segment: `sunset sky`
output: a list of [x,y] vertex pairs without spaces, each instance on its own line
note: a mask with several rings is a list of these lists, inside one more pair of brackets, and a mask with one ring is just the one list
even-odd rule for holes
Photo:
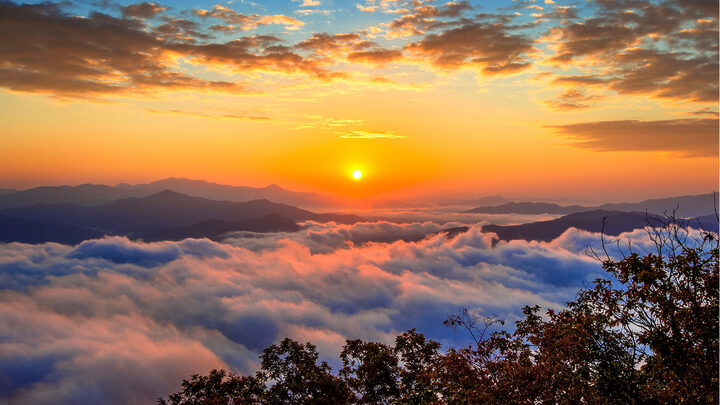
[[[494,194],[612,201],[711,192],[718,185],[718,5],[716,1],[684,0],[662,2],[609,0],[587,1],[542,0],[532,1],[326,0],[232,1],[181,1],[133,4],[129,2],[95,1],[25,4],[0,1],[0,120],[3,126],[0,153],[0,187],[23,188],[53,184],[146,182],[174,176],[238,185],[262,186],[275,183],[287,188],[359,199],[398,198],[445,193],[474,196]],[[363,178],[353,181],[352,171],[361,169]]]

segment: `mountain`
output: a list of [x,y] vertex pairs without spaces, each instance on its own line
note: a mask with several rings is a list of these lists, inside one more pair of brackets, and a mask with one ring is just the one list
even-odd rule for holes
[[90,206],[106,203],[122,198],[125,198],[136,195],[132,192],[104,185],[83,184],[78,186],[43,186],[7,194],[0,195],[0,209],[5,208],[25,206],[42,203],[47,204],[74,204]]
[[3,195],[15,193],[19,190],[4,188],[0,188],[0,195]]
[[667,198],[651,199],[636,203],[611,203],[596,207],[600,209],[619,211],[635,211],[648,212],[658,214],[671,213],[677,208],[676,216],[681,217],[695,217],[713,214],[718,203],[718,193],[712,193],[697,195],[690,195]]
[[529,202],[510,202],[497,206],[486,206],[474,208],[463,212],[468,213],[478,213],[501,214],[529,214],[533,215],[550,214],[566,214],[589,209],[587,207],[575,206],[562,206],[551,203]]
[[0,242],[7,243],[13,242],[30,243],[37,243],[54,242],[66,244],[76,244],[88,239],[92,239],[102,237],[103,233],[95,230],[87,229],[61,223],[49,221],[41,221],[26,219],[0,216]]
[[[603,232],[610,236],[616,236],[622,233],[645,227],[648,223],[648,219],[652,223],[656,223],[662,216],[649,215],[643,212],[627,212],[600,210],[588,211],[570,214],[556,219],[525,224],[504,226],[496,225],[486,225],[482,227],[483,231],[496,233],[501,240],[512,240],[517,239],[543,241],[550,241],[556,238],[571,227],[592,232]],[[688,225],[695,228],[710,230],[717,232],[718,226],[717,218],[713,215],[693,218],[688,220]],[[603,229],[603,218],[605,218],[605,223]]]
[[426,236],[427,237],[428,237],[440,234],[444,234],[447,238],[451,239],[456,237],[457,236],[466,232],[470,229],[468,226],[460,226],[458,227],[454,227],[446,228],[442,230],[432,233]]
[[154,241],[171,240],[182,240],[188,238],[206,238],[215,239],[221,235],[230,232],[242,231],[261,232],[294,232],[299,230],[300,228],[295,222],[278,214],[270,214],[260,218],[238,221],[226,221],[214,219],[204,221],[191,225],[183,227],[176,227],[134,234],[132,238],[141,239],[148,242]]
[[243,186],[222,185],[199,180],[192,180],[180,178],[169,178],[146,184],[131,185],[124,183],[114,186],[87,184],[76,186],[43,186],[21,191],[0,192],[0,209],[25,206],[43,203],[48,204],[75,204],[87,206],[98,205],[111,202],[120,199],[135,197],[145,197],[167,189],[183,194],[213,200],[242,202],[257,199],[265,199],[276,202],[297,206],[316,208],[338,206],[339,202],[329,197],[316,193],[296,192],[284,189],[274,184],[266,187],[258,188]]
[[187,226],[211,219],[226,221],[242,221],[260,218],[272,214],[278,214],[295,221],[312,220],[323,222],[355,223],[362,219],[356,216],[341,214],[320,214],[288,205],[275,203],[267,200],[254,200],[246,202],[217,201],[181,194],[167,189],[158,193],[140,198],[136,197],[121,199],[105,204],[89,207],[76,204],[37,204],[29,206],[11,208],[0,210],[0,214],[18,218],[58,222],[112,233],[131,234],[135,232]]
[[115,187],[127,189],[146,195],[153,194],[163,190],[171,190],[179,193],[213,200],[242,202],[258,199],[265,199],[276,202],[297,206],[318,208],[336,206],[338,202],[329,197],[318,193],[290,191],[274,184],[260,188],[256,188],[245,186],[237,186],[223,185],[200,180],[194,180],[182,178],[169,178],[146,184],[141,184],[133,186],[122,184]]
[[575,205],[565,206],[549,203],[513,202],[495,206],[482,206],[463,212],[468,213],[511,214],[529,214],[533,215],[546,214],[561,215],[587,211],[598,210],[632,212],[646,212],[654,214],[670,214],[677,208],[675,215],[679,217],[694,217],[712,214],[717,204],[717,193],[713,200],[713,193],[708,194],[682,196],[658,199],[653,199],[632,203],[611,203],[593,207],[586,207]]

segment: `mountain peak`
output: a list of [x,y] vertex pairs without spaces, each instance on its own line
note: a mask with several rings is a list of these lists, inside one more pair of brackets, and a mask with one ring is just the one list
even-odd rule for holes
[[273,191],[284,191],[284,189],[276,184],[274,183],[271,184],[263,188],[264,190]]

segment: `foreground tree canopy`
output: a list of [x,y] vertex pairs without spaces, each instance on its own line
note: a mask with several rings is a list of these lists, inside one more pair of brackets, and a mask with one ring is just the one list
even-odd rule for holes
[[689,236],[681,226],[672,222],[648,229],[658,251],[642,256],[630,251],[619,261],[597,255],[611,278],[596,280],[592,286],[583,290],[559,312],[547,310],[543,316],[539,306],[524,307],[524,319],[517,321],[513,333],[501,330],[488,333],[499,320],[481,316],[465,310],[448,318],[446,325],[466,330],[474,341],[472,346],[442,350],[439,344],[412,330],[397,336],[394,345],[348,339],[340,355],[343,366],[335,375],[326,362],[319,362],[315,346],[286,339],[265,349],[261,356],[261,369],[253,376],[241,376],[215,369],[207,376],[195,375],[182,383],[182,390],[158,402],[162,404],[442,404],[718,404],[718,236],[708,231],[696,237]]

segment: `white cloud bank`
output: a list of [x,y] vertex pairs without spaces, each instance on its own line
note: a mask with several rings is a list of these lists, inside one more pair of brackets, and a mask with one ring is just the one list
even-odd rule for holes
[[[12,404],[70,403],[81,404],[112,403],[122,404],[147,403],[178,389],[182,379],[220,366],[247,373],[257,368],[257,357],[262,348],[287,336],[316,344],[324,359],[335,358],[346,337],[388,341],[401,331],[414,328],[446,344],[466,344],[466,339],[441,325],[446,316],[465,306],[512,321],[523,305],[558,306],[571,299],[579,288],[603,273],[599,264],[584,253],[585,247],[598,236],[572,229],[551,243],[515,241],[492,246],[492,236],[475,227],[451,240],[441,234],[416,242],[379,243],[371,241],[434,232],[448,226],[431,223],[396,224],[385,222],[358,224],[352,226],[308,223],[302,232],[254,237],[239,234],[223,243],[191,239],[180,242],[138,243],[117,237],[85,242],[77,246],[8,244],[0,247],[0,402]],[[641,230],[627,235],[639,249],[646,242]]]

